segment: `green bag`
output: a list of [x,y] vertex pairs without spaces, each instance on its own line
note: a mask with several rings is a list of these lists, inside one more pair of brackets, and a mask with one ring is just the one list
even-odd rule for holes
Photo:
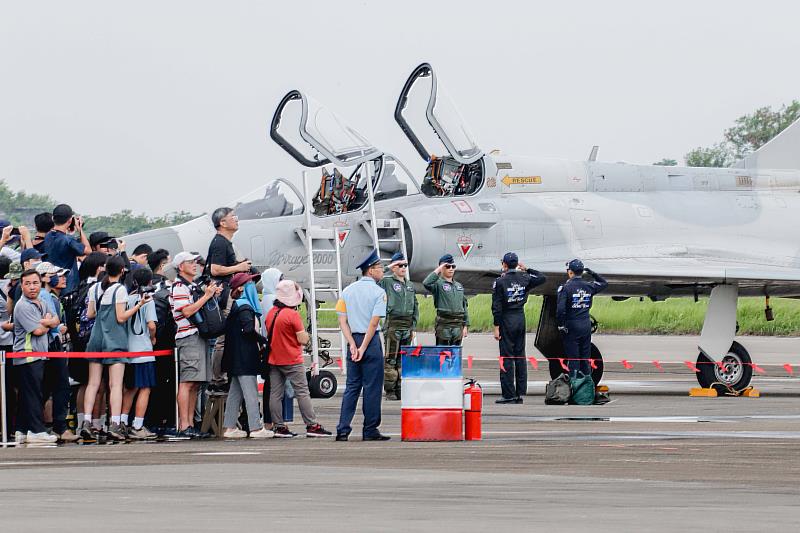
[[576,377],[570,379],[572,394],[570,404],[583,405],[591,405],[594,403],[595,395],[595,385],[591,376],[578,372]]

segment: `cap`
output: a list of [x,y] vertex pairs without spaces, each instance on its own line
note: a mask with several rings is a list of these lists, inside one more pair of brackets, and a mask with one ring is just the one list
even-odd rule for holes
[[90,233],[89,240],[90,246],[93,248],[99,245],[117,238],[109,235],[106,231],[102,231]]
[[23,264],[27,261],[34,259],[41,259],[46,256],[42,254],[34,248],[29,248],[22,251],[20,258],[20,263]]
[[454,263],[454,259],[452,255],[450,254],[446,254],[441,257],[440,256],[439,263],[440,265],[444,263],[447,264],[452,264]]
[[24,271],[21,262],[12,262],[9,266],[9,272],[3,277],[10,280],[19,279]]
[[239,287],[244,285],[248,282],[252,281],[256,284],[261,278],[261,274],[253,274],[249,272],[240,272],[233,275],[230,282],[230,289],[233,290]]
[[510,269],[514,269],[518,266],[519,260],[517,254],[513,252],[507,252],[503,257],[502,262],[506,264]]
[[43,262],[38,264],[35,268],[36,272],[42,275],[51,275],[56,273],[62,270],[49,262]]
[[360,263],[356,267],[357,269],[362,271],[369,267],[373,266],[381,261],[377,251],[373,249],[370,254]]
[[568,270],[570,270],[576,274],[582,274],[584,270],[584,266],[581,260],[576,258],[568,262],[566,266]]
[[58,204],[53,210],[53,216],[54,220],[59,220],[63,221],[62,224],[69,220],[70,218],[74,216],[74,212],[70,206],[66,204]]
[[405,263],[406,259],[403,253],[401,252],[396,252],[396,253],[392,255],[390,264],[388,265],[391,267],[401,263]]
[[200,257],[200,255],[189,252],[180,252],[174,257],[172,263],[175,268],[179,268],[182,263],[190,261],[197,261]]
[[293,280],[282,280],[276,285],[275,299],[289,307],[296,307],[302,300],[302,291]]

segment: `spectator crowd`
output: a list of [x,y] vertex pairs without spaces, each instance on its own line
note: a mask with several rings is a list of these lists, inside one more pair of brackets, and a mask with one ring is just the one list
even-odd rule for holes
[[[282,404],[287,383],[295,392],[308,437],[332,436],[318,423],[310,397],[303,360],[303,347],[310,340],[297,309],[303,299],[299,286],[271,268],[264,273],[263,299],[256,288],[262,277],[232,244],[239,220],[232,208],[215,209],[211,217],[216,233],[205,257],[195,251],[155,249],[143,242],[128,253],[125,241],[102,231],[86,234],[82,219],[65,203],[35,217],[35,233],[0,219],[0,351],[6,352],[6,427],[17,443],[95,442],[155,439],[162,435],[199,440],[211,436],[200,429],[203,399],[213,394],[227,398],[221,435],[227,438],[289,438],[297,436],[284,423]],[[259,406],[259,375],[264,379],[263,409]]]

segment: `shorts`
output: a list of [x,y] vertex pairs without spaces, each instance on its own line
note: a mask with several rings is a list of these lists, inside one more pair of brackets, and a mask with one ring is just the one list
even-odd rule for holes
[[68,359],[69,376],[75,381],[83,385],[87,384],[89,372],[88,367],[88,360],[83,358]]
[[85,360],[91,363],[95,363],[104,365],[123,364],[127,364],[130,362],[130,358],[120,357],[114,358],[88,358]]
[[208,348],[206,340],[202,338],[196,333],[187,337],[181,338],[176,340],[176,349],[178,358],[179,382],[205,382],[209,381],[209,370],[210,368]]
[[157,385],[155,365],[155,361],[151,362],[135,363],[126,365],[124,379],[125,387],[130,389],[137,388],[152,388]]

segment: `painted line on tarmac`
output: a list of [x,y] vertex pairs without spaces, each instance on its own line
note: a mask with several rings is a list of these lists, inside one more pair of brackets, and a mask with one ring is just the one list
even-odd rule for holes
[[744,439],[765,439],[796,440],[800,439],[800,432],[762,431],[763,432],[751,431],[703,432],[648,432],[625,434],[595,434],[591,435],[573,434],[564,435],[554,433],[550,434],[540,431],[484,431],[483,435],[498,435],[502,436],[519,435],[534,435],[541,440],[573,440],[580,441],[603,440],[656,440],[678,438],[686,438],[727,439],[731,438]]
[[262,452],[246,451],[234,451],[230,452],[196,452],[191,455],[198,456],[239,456],[260,455]]

